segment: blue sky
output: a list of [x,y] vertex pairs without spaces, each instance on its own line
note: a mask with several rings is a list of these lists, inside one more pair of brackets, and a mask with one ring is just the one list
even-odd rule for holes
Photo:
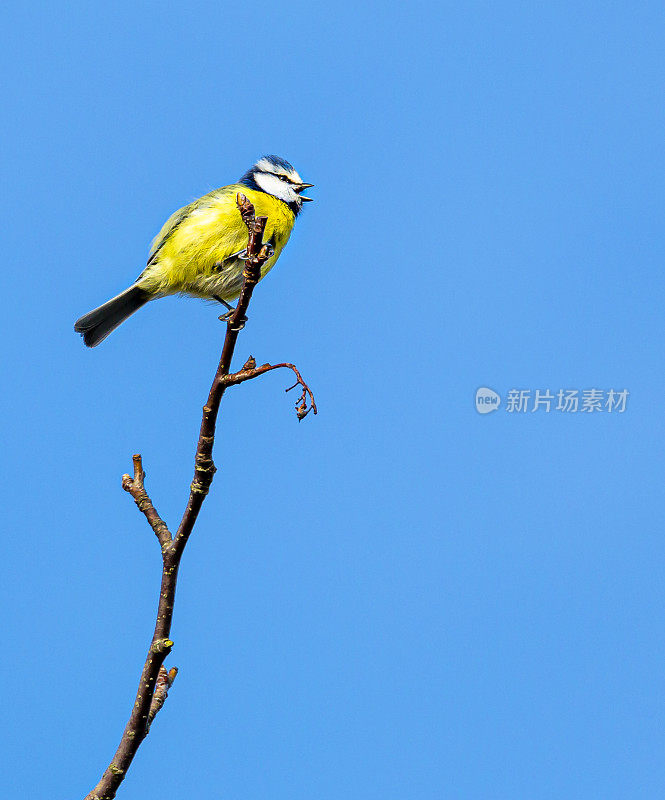
[[[236,360],[295,361],[316,392],[321,414],[298,425],[280,373],[232,390],[224,400],[215,454],[219,471],[182,564],[172,639],[179,677],[118,796],[129,800],[185,797],[389,800],[661,797],[664,705],[663,372],[663,8],[657,3],[479,3],[193,4],[115,3],[102,8],[75,3],[12,4],[4,19],[2,152],[4,426],[3,727],[2,797],[83,798],[109,762],[129,713],[153,623],[160,569],[157,542],[119,482],[135,451],[144,455],[148,489],[165,519],[175,525],[187,499],[196,435],[224,333],[215,308],[199,301],[170,299],[149,305],[91,352],[72,331],[74,319],[128,285],[144,265],[149,242],[172,211],[212,188],[234,181],[264,152],[286,156],[315,188],[280,263],[256,291]],[[629,389],[626,413],[476,413],[473,395],[482,385],[496,390]]]

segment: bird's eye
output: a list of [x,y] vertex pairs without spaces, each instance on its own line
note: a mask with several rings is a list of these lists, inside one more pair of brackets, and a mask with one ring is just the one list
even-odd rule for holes
[[287,182],[288,182],[288,177],[285,175],[282,174],[278,176],[280,180]]

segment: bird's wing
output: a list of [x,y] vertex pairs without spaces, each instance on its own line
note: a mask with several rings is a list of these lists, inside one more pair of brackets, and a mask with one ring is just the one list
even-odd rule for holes
[[204,209],[219,200],[226,193],[224,189],[232,189],[236,187],[225,187],[221,189],[214,190],[190,203],[172,214],[168,219],[152,242],[147,263],[147,267],[151,265],[158,253],[178,227],[191,216],[192,212]]
[[157,254],[177,227],[188,217],[196,203],[190,203],[190,204],[174,212],[168,219],[152,242],[147,263],[148,267],[153,262]]
[[173,213],[168,219],[152,242],[147,263],[148,267],[153,262],[157,254],[175,231],[191,214],[196,209],[202,209],[214,201],[220,190],[213,190]]

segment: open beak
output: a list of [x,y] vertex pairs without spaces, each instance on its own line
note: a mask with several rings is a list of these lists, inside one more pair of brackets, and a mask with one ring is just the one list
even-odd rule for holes
[[[313,187],[313,184],[307,183],[303,183],[294,187],[295,192],[300,195],[301,192],[308,188]],[[309,201],[309,202],[313,201],[313,198],[306,197],[301,195],[300,198],[301,201]]]

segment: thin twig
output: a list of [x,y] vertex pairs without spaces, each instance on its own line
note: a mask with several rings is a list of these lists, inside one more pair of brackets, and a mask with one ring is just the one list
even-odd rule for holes
[[303,379],[295,365],[286,362],[274,365],[267,363],[256,368],[254,359],[251,355],[241,371],[224,376],[225,385],[236,385],[252,379],[275,369],[287,368],[293,371],[297,379],[295,384],[284,391],[289,392],[298,386],[302,386],[302,392],[296,403],[296,413],[300,421],[311,411],[316,415],[318,411],[312,392]]
[[[157,617],[153,637],[142,672],[133,709],[113,760],[94,789],[86,796],[85,800],[112,800],[128,769],[155,716],[162,707],[177,672],[175,668],[167,671],[163,663],[174,644],[169,637],[172,622],[178,571],[183,551],[209,489],[216,469],[212,457],[216,424],[220,402],[228,386],[241,383],[272,369],[287,367],[294,371],[303,390],[302,398],[309,396],[312,410],[316,413],[316,406],[311,392],[292,364],[266,365],[255,369],[255,361],[251,366],[255,374],[245,374],[247,370],[228,375],[238,335],[246,319],[246,313],[254,288],[260,279],[262,266],[273,254],[272,248],[262,243],[267,217],[255,217],[253,206],[244,195],[238,193],[237,204],[249,234],[242,289],[235,310],[227,320],[226,334],[219,363],[203,413],[195,460],[195,469],[188,502],[175,537],[157,512],[144,487],[145,475],[140,454],[134,455],[134,477],[122,476],[122,486],[133,498],[155,533],[161,546],[163,566]],[[302,412],[297,408],[299,419]]]
[[128,474],[122,475],[122,488],[131,494],[139,509],[146,517],[157,537],[163,550],[172,542],[171,534],[166,524],[161,518],[155,509],[144,487],[145,473],[142,466],[142,456],[136,453],[133,457],[134,469],[134,476],[133,480]]

